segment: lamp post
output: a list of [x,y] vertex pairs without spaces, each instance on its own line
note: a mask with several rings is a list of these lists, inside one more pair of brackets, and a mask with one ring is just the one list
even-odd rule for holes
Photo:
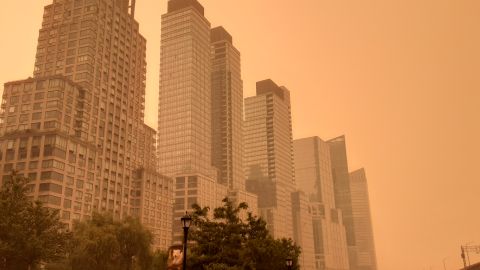
[[293,263],[293,259],[291,257],[287,257],[289,258],[286,258],[285,263],[286,261],[286,265],[288,270],[292,270]]
[[187,256],[187,247],[188,231],[191,224],[192,220],[191,216],[186,212],[185,217],[184,215],[181,219],[181,222],[183,227],[184,233],[184,237],[183,256],[183,270],[186,270]]

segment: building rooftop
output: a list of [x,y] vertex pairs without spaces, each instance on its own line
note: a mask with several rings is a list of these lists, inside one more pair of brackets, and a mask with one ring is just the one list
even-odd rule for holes
[[329,140],[326,142],[333,142],[331,143],[336,142],[345,142],[345,135],[341,135],[341,136],[336,137]]
[[289,97],[289,93],[288,89],[282,86],[279,86],[274,82],[270,79],[260,81],[256,82],[256,94],[258,95],[262,95],[270,93],[273,93],[279,97],[283,100],[288,99]]
[[191,7],[198,11],[201,15],[204,15],[204,7],[196,0],[170,0],[168,3],[168,13],[177,11],[186,8]]
[[212,28],[211,31],[211,41],[212,43],[220,41],[228,41],[229,43],[233,43],[233,41],[232,36],[221,26],[217,26],[219,27]]

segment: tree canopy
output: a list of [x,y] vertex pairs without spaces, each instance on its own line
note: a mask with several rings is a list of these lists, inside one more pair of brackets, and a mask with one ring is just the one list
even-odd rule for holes
[[266,228],[266,222],[248,212],[244,221],[239,216],[248,210],[248,205],[245,203],[235,204],[226,197],[223,201],[224,205],[213,210],[213,218],[209,218],[209,207],[202,207],[196,204],[193,206],[194,210],[192,217],[194,222],[189,239],[193,241],[191,253],[188,257],[188,265],[190,269],[195,270],[199,269],[212,270],[232,270],[243,269],[247,270],[280,269],[286,269],[285,259],[290,256],[294,261],[294,265],[293,269],[298,269],[298,257],[300,253],[300,248],[294,244],[291,239],[273,239]]
[[102,269],[102,270],[117,269],[123,270],[140,269],[149,269],[152,262],[152,255],[150,250],[150,246],[152,241],[152,236],[150,232],[140,224],[139,220],[131,217],[128,217],[121,221],[116,221],[109,213],[94,213],[91,220],[85,221],[78,223],[74,226],[70,262],[73,270]]
[[33,269],[41,262],[47,262],[56,260],[62,257],[65,253],[69,236],[67,231],[65,225],[60,222],[57,210],[52,210],[42,206],[41,202],[31,200],[27,195],[27,187],[28,179],[13,172],[11,177],[4,180],[0,189],[0,269]]

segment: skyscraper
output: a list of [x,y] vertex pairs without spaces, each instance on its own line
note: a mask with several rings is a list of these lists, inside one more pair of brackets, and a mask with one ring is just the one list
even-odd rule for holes
[[245,180],[243,164],[244,153],[243,140],[243,83],[241,77],[240,52],[233,45],[233,41],[232,37],[222,26],[211,29],[212,86],[212,163],[218,169],[217,179],[217,183],[228,187],[228,197],[235,202],[247,202],[250,211],[255,214],[257,213],[257,195],[245,191]]
[[351,270],[355,270],[357,263],[356,238],[355,237],[355,228],[353,216],[352,202],[348,164],[346,150],[345,136],[339,136],[328,141],[330,148],[331,163],[334,187],[335,200],[336,206],[342,211],[343,221],[346,231],[347,243],[349,251],[349,262]]
[[158,142],[159,164],[166,174],[175,178],[174,227],[174,242],[181,242],[182,236],[180,217],[191,209],[192,204],[197,203],[202,206],[208,206],[212,209],[220,205],[222,199],[228,195],[228,188],[227,183],[217,183],[217,177],[218,173],[212,162],[212,69],[210,24],[204,16],[204,9],[197,0],[169,0],[167,13],[162,15],[160,80],[158,126]]
[[210,24],[204,16],[204,8],[195,0],[169,0],[168,5],[168,12],[162,16],[160,73],[159,109],[158,118],[158,149],[160,166],[167,175],[189,174],[193,173],[212,178],[216,176],[216,171],[212,165],[212,135],[211,123],[212,115],[211,107],[212,92],[211,85],[211,61]]
[[330,149],[328,144],[318,137],[310,137],[295,140],[293,141],[295,162],[295,176],[297,187],[301,192],[304,192],[309,201],[311,212],[310,226],[313,227],[314,256],[315,260],[315,269],[349,270],[348,254],[345,229],[342,220],[341,211],[337,208],[334,193],[334,185],[332,177],[332,172],[330,156]]
[[154,247],[166,249],[171,241],[171,204],[173,188],[171,178],[161,175],[156,168],[155,143],[155,131],[144,124],[145,79],[146,73],[146,40],[140,35],[138,22],[134,20],[135,0],[54,0],[52,4],[45,7],[42,25],[39,35],[34,72],[34,78],[5,84],[5,89],[2,102],[1,151],[7,158],[1,160],[3,167],[3,178],[9,178],[10,169],[15,169],[30,178],[31,196],[44,202],[47,207],[60,210],[62,221],[71,225],[73,220],[88,218],[93,211],[109,211],[117,218],[133,215],[138,216],[154,235]]
[[256,96],[245,98],[245,132],[244,136],[245,150],[245,176],[247,180],[247,191],[258,194],[258,207],[260,215],[266,220],[268,229],[275,238],[287,237],[293,239],[292,208],[291,193],[295,191],[294,171],[293,164],[292,133],[290,94],[286,87],[279,87],[271,80],[265,80],[256,83]]
[[375,249],[373,230],[372,224],[368,188],[365,170],[362,168],[350,173],[350,183],[352,202],[353,217],[355,225],[355,230],[357,253],[357,270],[376,270],[377,268]]
[[228,186],[231,189],[245,190],[245,181],[243,169],[243,92],[240,64],[240,53],[233,45],[232,36],[222,27],[211,28],[212,72],[212,127],[213,145],[212,150],[213,164],[218,170],[218,174],[217,181]]

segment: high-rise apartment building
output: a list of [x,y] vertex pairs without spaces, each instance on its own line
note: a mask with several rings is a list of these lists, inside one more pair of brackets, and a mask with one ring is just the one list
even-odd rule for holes
[[144,124],[144,111],[146,68],[146,41],[139,32],[139,25],[134,18],[135,0],[53,0],[52,4],[45,7],[42,26],[39,34],[34,73],[34,78],[5,84],[2,105],[0,136],[2,158],[3,178],[8,178],[12,168],[30,178],[31,196],[44,202],[47,207],[60,210],[62,221],[71,225],[73,220],[88,218],[93,211],[109,211],[117,218],[133,215],[138,217],[154,234],[154,247],[165,249],[171,244],[171,228],[173,183],[171,179],[159,173],[156,166],[155,145],[155,131]]
[[355,270],[357,263],[357,254],[356,245],[355,228],[353,215],[352,202],[349,173],[347,156],[346,151],[346,145],[345,136],[339,136],[328,141],[330,148],[331,163],[333,180],[334,185],[335,203],[337,208],[341,209],[343,217],[343,221],[346,231],[347,243],[349,251],[349,262],[351,270]]
[[212,165],[212,109],[210,24],[204,16],[204,8],[195,0],[169,0],[168,5],[168,12],[162,15],[161,46],[160,83],[158,121],[158,154],[161,167],[167,175],[190,174],[194,173],[212,178],[216,176],[216,171]]
[[[175,178],[174,227],[174,242],[182,242],[182,235],[180,218],[186,211],[190,211],[192,204],[196,203],[202,206],[208,206],[212,209],[222,204],[222,199],[228,195],[228,183],[217,182],[217,169],[213,166],[212,133],[212,50],[210,23],[204,16],[204,9],[197,0],[169,0],[167,13],[162,15],[160,80],[158,122],[158,150],[160,168],[168,175]],[[235,74],[236,80],[240,80],[239,71]],[[230,57],[233,62],[235,57],[233,50]],[[238,67],[232,64],[232,70]],[[234,81],[234,85],[240,82]]]
[[217,183],[227,186],[229,190],[228,197],[235,202],[246,202],[249,207],[249,211],[255,214],[257,213],[257,195],[245,191],[245,180],[243,164],[244,153],[243,140],[243,83],[241,77],[240,52],[233,45],[233,41],[232,37],[222,26],[211,29],[211,48],[212,70],[212,159],[213,165],[218,169],[217,179]]
[[290,92],[284,87],[279,87],[271,80],[265,80],[256,83],[256,96],[245,98],[245,121],[244,125],[245,163],[245,172],[247,191],[258,194],[258,211],[267,223],[267,227],[275,238],[293,238],[292,208],[291,193],[295,191],[292,140],[292,129],[290,99]]
[[293,142],[295,162],[295,178],[297,187],[299,191],[303,192],[308,200],[311,212],[310,225],[313,229],[314,254],[315,264],[315,269],[320,270],[349,270],[349,264],[345,228],[343,224],[341,211],[337,208],[335,199],[330,156],[330,149],[328,144],[318,137],[311,137],[294,140]]
[[211,28],[212,87],[212,129],[213,143],[212,152],[213,164],[218,170],[217,182],[227,185],[231,189],[245,190],[245,181],[243,169],[243,85],[241,77],[240,58],[240,53],[233,45],[232,36],[222,27]]
[[364,168],[357,170],[350,173],[350,183],[352,202],[353,217],[355,225],[355,230],[357,253],[357,270],[376,270],[377,266],[374,239],[371,215],[367,180]]

